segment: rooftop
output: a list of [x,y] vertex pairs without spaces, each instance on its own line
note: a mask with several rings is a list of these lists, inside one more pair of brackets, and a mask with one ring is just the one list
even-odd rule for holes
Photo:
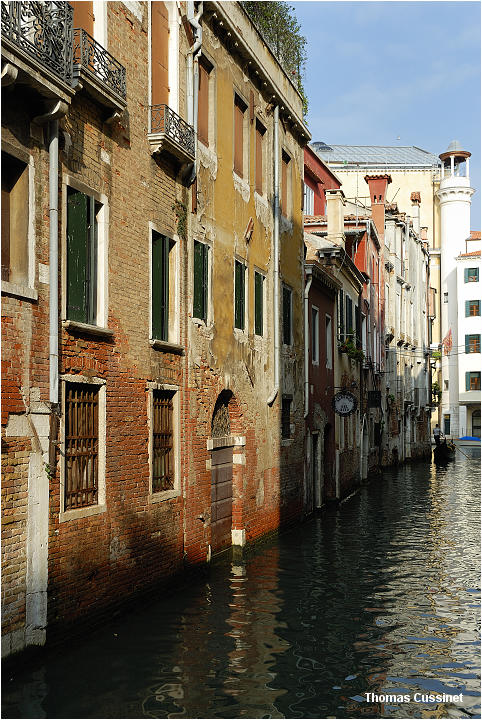
[[361,166],[365,168],[376,167],[413,167],[430,169],[439,166],[439,156],[414,146],[371,146],[349,145],[328,145],[323,142],[310,143],[321,159],[330,164],[335,164],[340,168],[350,169],[352,167]]

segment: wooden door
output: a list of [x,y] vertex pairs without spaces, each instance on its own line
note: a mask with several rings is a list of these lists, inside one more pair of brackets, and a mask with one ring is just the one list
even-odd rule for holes
[[232,488],[233,466],[233,451],[230,447],[213,450],[211,458],[212,473],[211,478],[211,549],[214,554],[232,545]]

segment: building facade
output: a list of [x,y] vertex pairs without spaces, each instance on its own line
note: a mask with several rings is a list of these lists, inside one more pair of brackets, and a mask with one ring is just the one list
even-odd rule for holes
[[238,3],[93,2],[2,3],[2,183],[2,305],[3,324],[2,445],[4,476],[2,487],[3,653],[11,653],[55,637],[109,614],[127,601],[233,544],[240,545],[300,516],[303,498],[303,332],[302,328],[303,236],[301,213],[302,146],[308,136],[302,121],[301,97]]

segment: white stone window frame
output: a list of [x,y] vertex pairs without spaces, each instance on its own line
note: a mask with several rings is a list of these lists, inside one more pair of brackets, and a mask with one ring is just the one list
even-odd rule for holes
[[13,157],[24,164],[28,173],[28,222],[27,239],[28,261],[28,271],[27,284],[23,285],[2,280],[1,285],[2,294],[3,292],[23,300],[38,301],[38,292],[35,287],[36,271],[36,245],[35,222],[35,168],[34,157],[29,153],[3,140],[2,141],[1,148],[2,152]]
[[217,119],[217,85],[216,64],[212,56],[203,47],[201,51],[200,60],[204,60],[204,64],[210,66],[208,77],[208,147],[199,141],[198,146],[202,146],[203,151],[216,160]]
[[[180,387],[177,385],[148,381],[146,385],[148,400],[147,410],[148,416],[148,433],[149,431],[148,446],[149,481],[148,498],[148,503],[154,504],[181,496],[181,480],[180,429],[181,426],[180,411]],[[173,445],[174,467],[174,488],[172,489],[153,493],[152,486],[153,454],[153,399],[155,390],[173,392]]]
[[[271,141],[269,133],[269,129],[265,120],[260,115],[255,114],[253,125],[256,139],[257,125],[260,125],[264,131],[262,135],[262,192],[260,193],[256,188],[256,179],[255,177],[253,183],[254,191],[254,195],[266,203],[268,203],[268,191],[270,182],[269,167],[268,149]],[[255,140],[254,150],[255,156],[256,156],[256,141]],[[256,174],[256,157],[255,157],[255,167],[254,171]]]
[[[180,246],[179,237],[177,234],[169,232],[158,223],[149,221],[148,226],[149,270],[149,341],[152,347],[164,347],[172,346],[176,349],[180,349],[180,279],[181,275],[180,262]],[[162,341],[154,338],[152,328],[152,239],[153,231],[168,238],[173,245],[169,252],[169,304],[168,327],[168,341]]]
[[[205,238],[201,239],[195,236],[192,241],[192,253],[190,253],[189,264],[190,292],[190,304],[192,316],[191,319],[195,325],[210,328],[214,326],[214,311],[212,299],[213,297],[212,287],[213,269],[213,242]],[[198,242],[205,245],[208,249],[208,260],[207,267],[208,271],[207,286],[207,302],[206,321],[194,315],[194,242]]]
[[[61,410],[60,433],[60,503],[59,522],[61,523],[104,513],[107,509],[106,498],[106,380],[98,377],[89,377],[73,374],[65,374],[60,377],[61,387]],[[66,387],[68,383],[83,384],[98,387],[98,475],[97,479],[98,485],[97,503],[90,506],[68,510],[64,510],[65,502],[65,484],[66,478],[65,455],[65,433]]]
[[[247,260],[239,255],[235,254],[233,262],[233,326],[234,336],[238,341],[246,342],[248,338],[249,326],[249,307],[248,303],[249,299],[249,287],[248,264]],[[240,263],[244,268],[244,325],[243,329],[235,327],[236,295],[236,261]]]
[[304,215],[310,216],[314,216],[314,190],[304,181]]
[[[108,281],[109,277],[108,268],[109,232],[109,205],[107,196],[94,190],[80,179],[67,174],[62,177],[62,210],[61,253],[61,316],[64,326],[82,329],[103,330],[107,331],[108,315]],[[96,216],[97,224],[97,279],[96,324],[92,325],[70,320],[67,315],[67,207],[68,187],[92,197],[101,206]]]
[[[250,137],[249,128],[250,124],[249,119],[249,102],[243,92],[235,85],[233,87],[233,118],[232,123],[233,142],[232,146],[233,158],[233,176],[235,183],[235,187],[239,186],[241,190],[246,191],[249,196],[250,190]],[[235,115],[236,95],[246,107],[243,113],[243,176],[240,176],[234,169],[235,145]]]

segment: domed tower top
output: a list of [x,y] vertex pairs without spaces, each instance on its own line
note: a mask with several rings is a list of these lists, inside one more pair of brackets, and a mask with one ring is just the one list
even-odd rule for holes
[[442,181],[448,178],[464,178],[466,182],[461,183],[470,185],[469,176],[469,160],[471,153],[463,149],[458,140],[453,140],[449,145],[446,151],[439,155],[442,165]]

